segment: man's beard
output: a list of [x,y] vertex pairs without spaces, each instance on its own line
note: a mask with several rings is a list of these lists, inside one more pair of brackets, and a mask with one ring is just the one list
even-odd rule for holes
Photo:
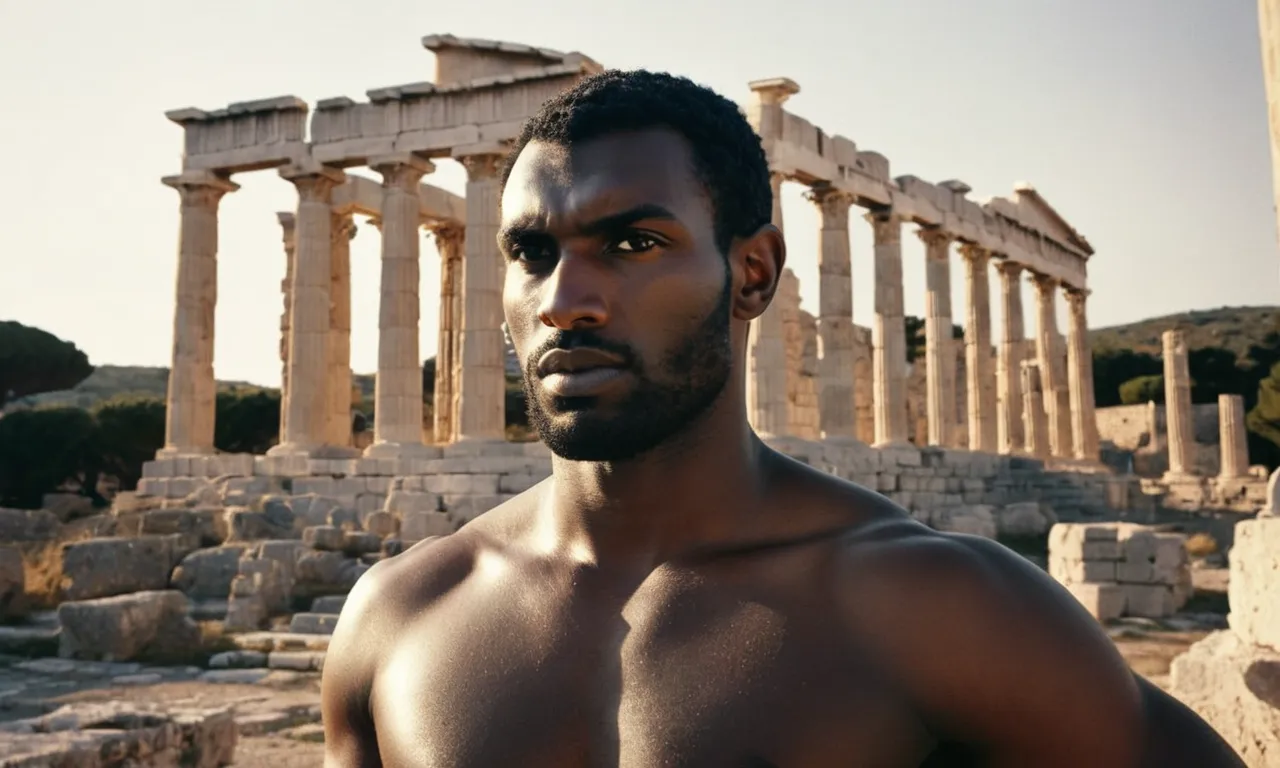
[[[725,387],[732,369],[732,347],[730,337],[731,284],[728,274],[715,308],[660,362],[655,372],[648,372],[629,347],[602,339],[592,331],[564,331],[551,338],[525,361],[523,383],[528,421],[555,456],[574,461],[624,461],[648,452],[688,426],[713,404]],[[577,347],[599,348],[620,355],[626,362],[626,370],[636,378],[636,384],[627,396],[604,413],[593,397],[551,397],[551,413],[544,405],[535,369],[542,354],[553,348],[571,349]]]

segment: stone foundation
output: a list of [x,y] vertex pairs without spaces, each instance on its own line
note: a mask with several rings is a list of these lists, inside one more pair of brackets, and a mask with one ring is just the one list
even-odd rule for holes
[[1097,523],[1093,524],[1058,524],[1049,533],[1049,571],[1051,576],[1062,584],[1101,622],[1125,616],[1159,618],[1171,615],[1184,605],[1191,595],[1192,582],[1184,535],[1176,533],[1159,533],[1134,524],[1120,523]]

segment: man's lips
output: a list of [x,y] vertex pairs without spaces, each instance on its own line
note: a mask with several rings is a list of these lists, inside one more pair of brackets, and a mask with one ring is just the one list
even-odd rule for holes
[[622,368],[626,361],[620,356],[600,349],[583,347],[571,349],[553,349],[544,354],[540,359],[537,366],[537,375],[544,378],[553,374],[575,374],[602,368]]

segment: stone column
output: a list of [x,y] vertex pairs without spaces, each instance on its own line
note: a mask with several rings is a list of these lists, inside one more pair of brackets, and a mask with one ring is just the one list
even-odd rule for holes
[[351,212],[332,212],[331,224],[330,311],[328,406],[329,415],[327,445],[339,450],[334,455],[344,454],[351,447],[352,435],[352,373],[350,365],[351,306],[350,257],[350,241],[356,235]]
[[1194,454],[1195,446],[1191,402],[1188,351],[1181,331],[1169,330],[1162,335],[1165,391],[1166,425],[1169,461],[1168,478],[1176,480],[1194,476]]
[[1022,348],[1025,334],[1023,312],[1021,275],[1023,267],[1019,264],[1004,258],[996,264],[1001,280],[1002,311],[1004,319],[1004,326],[997,365],[998,408],[997,412],[998,438],[998,451],[1003,454],[1022,453],[1027,448],[1022,416],[1023,406],[1020,365],[1022,360]]
[[876,425],[876,445],[905,445],[907,441],[906,404],[906,356],[901,249],[901,217],[889,209],[867,214],[866,219],[872,223],[874,236],[875,314],[873,325],[873,370]]
[[217,289],[218,205],[224,195],[240,187],[227,179],[208,172],[188,172],[161,180],[180,193],[180,228],[172,353],[167,396],[165,445],[156,453],[159,458],[213,453],[216,387],[213,369],[214,333]]
[[329,406],[330,298],[332,247],[331,197],[333,189],[346,178],[341,171],[323,166],[311,164],[287,166],[279,172],[296,187],[299,199],[296,217],[296,245],[291,293],[288,381],[289,391],[284,433],[279,444],[270,449],[269,455],[309,455],[322,445],[328,436]]
[[482,154],[459,158],[467,171],[465,256],[462,261],[462,317],[459,346],[460,367],[458,372],[456,438],[460,441],[501,441],[505,439],[505,382],[502,293],[505,266],[497,247],[496,236],[499,223],[500,183],[498,175],[503,156],[496,154]]
[[1033,272],[1031,279],[1036,292],[1037,316],[1037,360],[1049,428],[1050,453],[1056,457],[1069,457],[1072,453],[1071,437],[1068,429],[1063,430],[1063,414],[1059,414],[1059,401],[1056,394],[1060,383],[1056,381],[1058,348],[1055,294],[1057,282],[1054,278]]
[[406,457],[423,453],[423,402],[419,323],[420,319],[420,203],[418,185],[422,177],[435,168],[431,162],[410,153],[370,159],[369,166],[383,177],[381,221],[381,281],[379,323],[378,366],[375,388],[374,440],[365,450],[365,456],[384,458]]
[[990,252],[967,243],[959,249],[966,266],[966,287],[967,323],[965,328],[966,366],[969,442],[969,450],[993,453],[997,447],[997,428],[994,403],[994,382],[991,367],[991,334],[989,268]]
[[1034,360],[1022,360],[1020,364],[1020,375],[1023,398],[1023,408],[1024,428],[1026,437],[1025,446],[1026,452],[1033,457],[1043,460],[1050,458],[1049,431],[1049,424],[1045,408],[1045,399],[1042,387],[1039,363]]
[[1086,312],[1087,290],[1066,288],[1069,314],[1067,375],[1070,397],[1074,457],[1081,460],[1094,461],[1099,460],[1099,442],[1095,403],[1091,345],[1089,341]]
[[1219,398],[1219,419],[1221,460],[1219,477],[1223,479],[1237,479],[1248,476],[1248,458],[1247,437],[1243,396],[1231,394],[1221,394]]
[[938,228],[925,228],[917,231],[926,246],[925,356],[926,370],[926,402],[929,445],[949,447],[953,444],[952,432],[955,426],[955,364],[952,340],[952,320],[949,251],[952,235]]
[[280,321],[280,342],[279,346],[282,369],[280,392],[280,416],[279,439],[283,438],[287,413],[289,336],[290,329],[291,291],[294,268],[295,238],[295,217],[293,212],[278,212],[277,217],[282,229],[282,237],[286,260],[286,274],[281,284],[283,310]]
[[820,250],[818,260],[820,281],[819,288],[819,315],[817,319],[819,404],[819,427],[822,438],[855,438],[854,389],[854,367],[851,264],[849,230],[849,208],[854,200],[849,194],[828,187],[813,189],[807,197],[818,206],[821,217]]
[[[750,323],[746,391],[748,415],[753,429],[762,437],[775,437],[787,434],[786,365],[785,333],[783,313],[775,292],[774,299],[762,314]],[[774,172],[770,177],[773,195],[772,223],[782,232],[783,226],[780,192],[783,176]]]
[[433,415],[435,442],[450,443],[454,437],[458,340],[458,320],[460,312],[460,297],[459,286],[464,238],[464,229],[456,226],[440,226],[433,231],[440,260],[441,273],[440,288],[438,347],[436,362]]

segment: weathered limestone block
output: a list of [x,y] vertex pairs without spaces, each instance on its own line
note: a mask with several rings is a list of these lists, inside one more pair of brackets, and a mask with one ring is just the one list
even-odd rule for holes
[[973,535],[993,539],[997,537],[997,524],[991,507],[983,505],[975,505],[966,507],[955,507],[939,509],[930,516],[929,525],[940,531]]
[[345,531],[340,548],[349,556],[357,557],[366,554],[379,552],[381,548],[381,537],[373,533],[365,531]]
[[1166,585],[1128,583],[1120,585],[1125,595],[1125,611],[1127,615],[1150,618],[1158,618],[1171,615],[1174,611],[1172,588]]
[[58,607],[58,616],[61,627],[59,655],[65,658],[100,659],[110,661],[121,661],[145,658],[151,660],[177,660],[187,658],[200,647],[201,637],[199,627],[188,617],[189,601],[180,591],[162,590],[63,603]]
[[324,613],[296,613],[290,620],[289,632],[304,634],[332,634],[337,622],[338,616],[334,614]]
[[239,562],[247,546],[232,544],[213,548],[197,550],[187,555],[172,572],[171,585],[193,599],[227,599],[231,589],[231,584],[238,572]]
[[363,528],[381,539],[397,534],[399,527],[399,521],[394,515],[384,510],[379,510],[364,516]]
[[247,669],[265,667],[267,660],[267,654],[261,651],[251,650],[238,650],[219,653],[210,657],[208,665],[213,669]]
[[5,508],[0,508],[0,540],[9,543],[43,541],[54,538],[57,533],[59,521],[53,514],[45,510],[28,510]]
[[295,535],[295,516],[287,504],[279,500],[273,500],[265,505],[261,511],[242,507],[232,507],[227,510],[229,533],[227,542],[242,542],[284,538]]
[[168,585],[171,571],[177,559],[186,554],[186,547],[179,547],[179,537],[154,535],[131,538],[106,538],[86,540],[65,545],[63,549],[63,574],[61,590],[63,600],[83,600],[148,590],[164,590]]
[[293,596],[302,599],[313,598],[325,595],[346,594],[354,585],[360,576],[367,570],[368,566],[337,551],[307,551],[298,558]]
[[450,516],[442,512],[430,511],[414,511],[403,514],[400,531],[400,538],[405,542],[411,543],[434,536],[448,535],[454,532],[457,528]]
[[1118,618],[1123,615],[1126,603],[1124,590],[1118,585],[1113,583],[1076,583],[1066,585],[1066,589],[1077,599],[1094,618],[1100,621],[1106,621]]
[[1098,524],[1058,524],[1050,531],[1049,572],[1052,577],[1069,588],[1082,584],[1114,586],[1122,596],[1123,615],[1156,618],[1170,615],[1184,604],[1191,594],[1191,579],[1184,538],[1181,534],[1156,532],[1139,525],[1127,523],[1102,523]]
[[1200,715],[1236,750],[1247,765],[1268,768],[1280,765],[1280,652],[1248,644],[1234,630],[1224,630],[1212,634],[1195,644],[1184,654],[1174,659],[1171,666],[1171,692]]
[[1230,575],[1228,585],[1228,593],[1231,609],[1229,621],[1231,627],[1245,643],[1263,646],[1280,652],[1280,519],[1272,516],[1238,522],[1235,527],[1234,544],[1229,554]]
[[1035,501],[1025,501],[1006,505],[996,514],[997,532],[1000,537],[1027,537],[1045,535],[1057,520],[1052,510]]
[[90,498],[74,493],[49,493],[42,495],[41,508],[50,512],[61,522],[65,522],[89,516],[96,512]]
[[313,549],[323,551],[339,551],[343,548],[344,531],[334,526],[328,525],[316,525],[305,528],[303,532],[303,543]]
[[311,605],[311,613],[318,614],[327,614],[336,615],[340,614],[345,604],[346,595],[331,595],[316,598]]
[[272,651],[268,656],[268,669],[282,669],[298,671],[313,671],[318,672],[322,671],[326,653],[322,651]]
[[27,609],[25,572],[22,554],[18,548],[10,546],[0,546],[0,619],[23,615]]
[[225,508],[218,506],[203,506],[192,508],[181,508],[155,509],[142,513],[139,532],[144,535],[161,535],[182,534],[196,536],[201,546],[215,546],[223,542],[229,534]]

